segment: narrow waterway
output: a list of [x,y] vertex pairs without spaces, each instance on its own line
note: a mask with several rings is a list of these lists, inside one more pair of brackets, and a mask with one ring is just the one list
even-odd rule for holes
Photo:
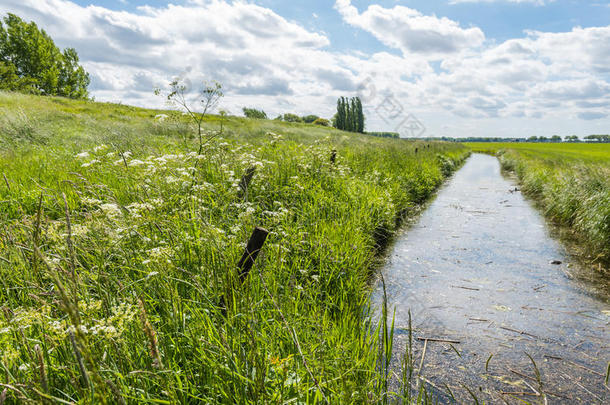
[[[463,385],[468,386],[479,399],[491,403],[521,403],[518,398],[534,404],[542,400],[534,392],[544,390],[547,403],[610,403],[610,389],[603,384],[610,358],[610,300],[607,281],[593,281],[596,272],[578,264],[552,235],[542,216],[518,190],[515,182],[503,176],[497,158],[475,153],[454,176],[415,223],[400,236],[388,253],[388,261],[381,273],[384,277],[390,307],[396,310],[394,372],[399,375],[399,360],[407,343],[408,311],[412,312],[414,337],[452,340],[460,343],[414,340],[416,373],[421,363],[426,386],[442,403],[451,403],[444,384],[449,387],[459,402],[470,403],[473,399]],[[529,355],[533,358],[541,374],[541,389]],[[380,284],[373,296],[373,302],[378,304],[382,297]]]

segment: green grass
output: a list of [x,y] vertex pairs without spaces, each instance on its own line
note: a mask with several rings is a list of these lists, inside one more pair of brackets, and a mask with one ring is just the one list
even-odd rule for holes
[[[470,152],[464,146],[446,143],[425,144],[353,134],[315,126],[231,117],[222,123],[224,132],[210,140],[201,156],[190,123],[174,113],[165,121],[154,120],[159,111],[109,104],[0,93],[0,306],[0,393],[4,388],[9,402],[158,403],[377,403],[391,399],[382,360],[391,350],[367,314],[369,285],[379,249],[396,228],[401,218],[427,199]],[[236,264],[255,225],[267,228],[271,234],[244,286],[237,281]],[[250,166],[257,170],[245,196],[240,191],[239,180]],[[208,117],[206,130],[218,131],[221,118]],[[329,162],[332,149],[338,151],[336,164]]]
[[608,264],[610,260],[610,144],[572,144],[508,143],[504,144],[488,143],[471,143],[465,144],[475,151],[498,154],[503,168],[516,172],[522,184],[522,190],[540,203],[547,217],[559,224],[570,228],[587,255],[595,262]]

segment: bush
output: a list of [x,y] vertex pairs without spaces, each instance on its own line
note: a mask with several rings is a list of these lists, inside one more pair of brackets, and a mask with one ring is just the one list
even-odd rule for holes
[[314,121],[313,122],[314,125],[318,125],[323,126],[330,127],[331,122],[327,119],[321,118],[319,118]]
[[303,121],[298,115],[290,113],[287,113],[283,115],[283,120],[287,122],[303,122]]
[[302,121],[306,123],[314,123],[317,119],[321,118],[319,116],[315,115],[308,115],[303,117],[302,116]]
[[268,118],[266,113],[262,110],[258,110],[254,108],[250,108],[244,107],[242,108],[244,114],[247,118],[260,119],[266,119]]

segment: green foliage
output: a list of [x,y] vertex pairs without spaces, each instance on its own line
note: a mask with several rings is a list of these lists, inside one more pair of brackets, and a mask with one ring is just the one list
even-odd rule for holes
[[347,131],[354,132],[364,133],[365,120],[361,101],[359,97],[355,97],[350,99],[342,97],[337,100],[337,112],[333,119],[333,125],[335,128]]
[[375,136],[379,137],[392,138],[396,138],[394,139],[400,138],[400,137],[399,133],[393,132],[366,132],[367,135]]
[[302,118],[295,114],[289,113],[287,113],[283,115],[282,119],[286,122],[299,123],[303,122]]
[[254,108],[251,108],[243,107],[243,112],[245,116],[245,117],[255,119],[266,119],[268,118],[266,113],[262,110],[258,110]]
[[315,115],[309,115],[302,117],[302,121],[309,124],[313,123],[320,118],[319,116]]
[[330,120],[322,118],[317,118],[317,119],[313,121],[313,124],[327,127],[331,126]]
[[[376,262],[376,231],[394,232],[398,217],[432,194],[444,179],[438,154],[457,164],[469,153],[460,144],[432,143],[429,152],[416,143],[353,135],[320,126],[205,115],[203,133],[215,133],[224,121],[224,135],[212,139],[201,155],[197,153],[198,139],[184,136],[185,129],[192,133],[193,120],[180,114],[117,105],[0,92],[0,115],[22,108],[23,118],[0,122],[0,133],[47,134],[44,146],[26,139],[0,151],[0,200],[4,202],[0,215],[0,301],[5,309],[0,317],[0,380],[9,387],[7,403],[23,402],[130,403],[319,403],[379,403],[392,397],[381,364],[374,322],[366,316],[371,270]],[[271,232],[247,281],[239,287],[235,266],[254,226],[264,226]],[[251,167],[257,168],[246,197],[239,195],[239,179]],[[337,162],[329,163],[331,150],[337,150]],[[226,317],[218,306],[224,295]]]
[[90,82],[89,75],[79,64],[79,57],[74,49],[68,48],[61,52],[44,30],[40,30],[34,22],[27,23],[17,16],[9,13],[0,24],[0,89],[47,95],[54,95],[72,98],[88,98],[87,88]]

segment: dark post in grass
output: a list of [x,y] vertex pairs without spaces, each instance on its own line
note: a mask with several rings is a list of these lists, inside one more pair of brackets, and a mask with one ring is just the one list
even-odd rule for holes
[[[257,257],[265,242],[269,232],[265,229],[260,227],[256,227],[253,232],[247,244],[247,247],[237,265],[239,273],[238,272],[240,285],[244,283]],[[224,295],[220,296],[219,308],[223,316],[227,317],[227,308]]]
[[240,181],[239,186],[241,190],[240,193],[240,197],[244,197],[247,199],[248,188],[251,181],[255,173],[256,169],[255,167],[249,167],[246,171],[244,175],[242,177]]
[[265,228],[256,227],[253,232],[247,244],[247,246],[238,264],[240,282],[243,284],[251,269],[257,257],[265,242],[269,232]]
[[337,153],[336,149],[333,149],[331,152],[330,160],[331,164],[335,164]]
[[418,152],[418,148],[416,146],[415,150],[415,154],[419,153]]

